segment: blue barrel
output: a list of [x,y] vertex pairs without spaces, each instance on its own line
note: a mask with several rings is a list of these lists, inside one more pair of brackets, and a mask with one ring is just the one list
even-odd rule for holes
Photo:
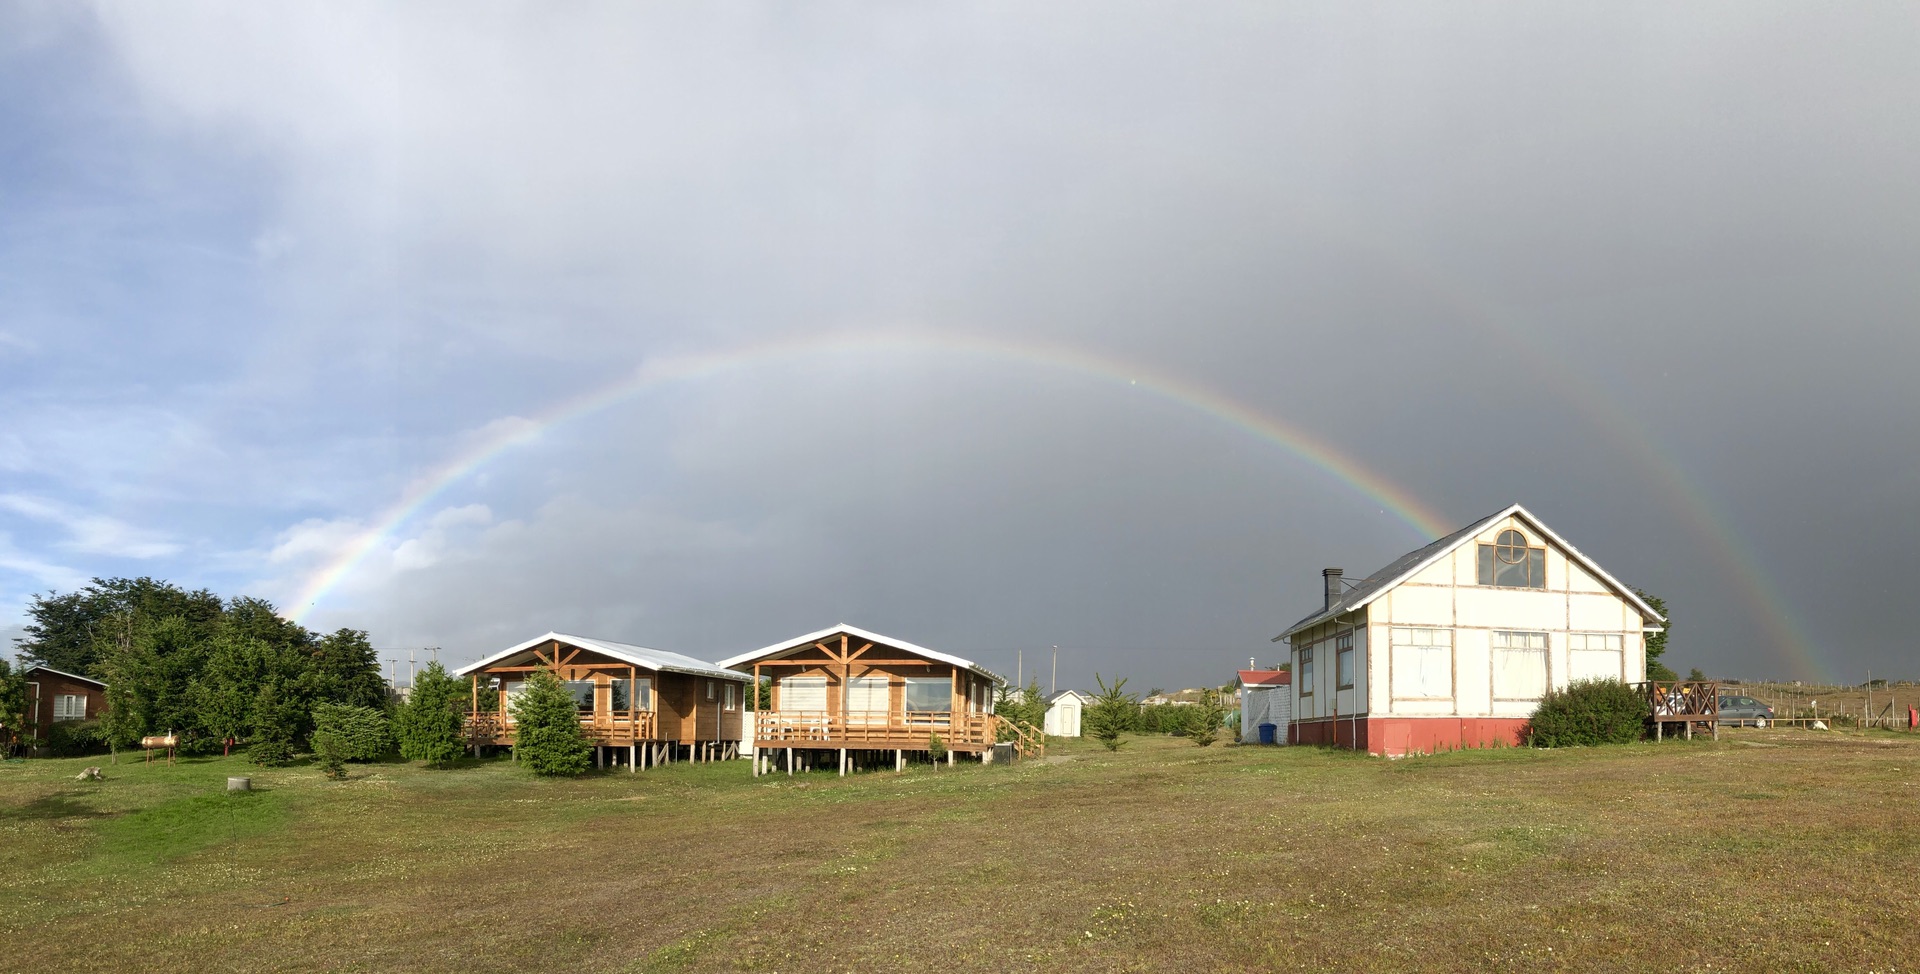
[[1260,743],[1264,745],[1271,745],[1276,743],[1276,735],[1277,725],[1263,722],[1257,725],[1258,734]]

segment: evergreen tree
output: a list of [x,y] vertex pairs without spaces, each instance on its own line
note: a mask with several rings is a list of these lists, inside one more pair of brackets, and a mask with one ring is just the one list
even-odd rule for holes
[[179,618],[195,641],[207,635],[223,614],[220,598],[204,590],[190,592],[166,582],[145,578],[94,579],[85,589],[63,595],[55,593],[33,596],[27,610],[26,638],[17,640],[21,660],[31,664],[40,664],[82,675],[95,675],[108,646],[129,641],[135,632],[164,618]]
[[1646,679],[1650,680],[1669,681],[1678,679],[1678,674],[1662,661],[1667,645],[1672,624],[1665,601],[1642,590],[1636,590],[1636,594],[1667,621],[1663,623],[1661,631],[1647,635],[1645,639]]
[[1119,678],[1111,687],[1096,673],[1096,681],[1101,690],[1094,702],[1083,714],[1083,727],[1087,735],[1094,738],[1110,751],[1116,751],[1123,745],[1122,734],[1132,727],[1138,717],[1139,707],[1133,695],[1124,692],[1125,678]]
[[379,760],[393,748],[386,715],[380,710],[368,707],[321,702],[315,708],[313,715],[312,749],[326,775],[335,778],[345,777],[344,762]]
[[6,658],[0,656],[0,757],[7,756],[12,748],[18,744],[25,728],[28,705],[27,689],[23,668],[15,669]]
[[1198,746],[1205,747],[1215,743],[1218,731],[1226,719],[1227,709],[1222,703],[1220,693],[1212,689],[1205,689],[1198,704],[1180,709],[1187,711],[1184,731]]
[[462,712],[467,688],[449,674],[438,661],[433,661],[417,677],[405,704],[400,707],[394,721],[394,731],[403,757],[437,767],[448,766],[461,755],[464,746]]
[[584,773],[590,765],[591,746],[582,733],[579,723],[578,706],[572,694],[558,677],[548,670],[536,670],[514,696],[512,706],[516,737],[516,753],[535,774],[545,776],[574,776]]
[[365,631],[342,628],[312,643],[308,650],[307,670],[309,691],[315,699],[352,706],[386,709],[389,701],[387,685],[380,675],[379,661]]

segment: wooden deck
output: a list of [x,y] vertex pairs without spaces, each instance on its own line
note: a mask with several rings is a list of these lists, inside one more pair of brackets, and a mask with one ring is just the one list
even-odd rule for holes
[[1714,739],[1718,739],[1719,722],[1718,705],[1720,686],[1718,681],[1681,681],[1651,681],[1635,684],[1647,697],[1656,740],[1662,739],[1670,726],[1678,725],[1677,730],[1690,740],[1696,724],[1706,726]]

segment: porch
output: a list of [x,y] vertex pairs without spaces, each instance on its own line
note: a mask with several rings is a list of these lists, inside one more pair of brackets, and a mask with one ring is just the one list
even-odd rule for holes
[[1720,685],[1718,681],[1679,681],[1648,681],[1634,684],[1645,696],[1648,703],[1655,739],[1661,741],[1670,726],[1690,740],[1696,725],[1702,725],[1717,741],[1720,720],[1718,712]]

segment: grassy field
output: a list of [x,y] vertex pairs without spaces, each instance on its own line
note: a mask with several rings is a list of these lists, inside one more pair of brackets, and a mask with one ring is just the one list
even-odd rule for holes
[[[398,764],[356,768],[352,780],[331,783],[309,768],[257,771],[234,759],[108,766],[104,783],[71,781],[84,760],[0,763],[0,969],[12,971],[882,971],[889,970],[1920,971],[1920,736],[1746,729],[1709,741],[1558,752],[1484,751],[1394,762],[1310,748],[1197,748],[1180,740],[1136,738],[1118,756],[1072,744],[1043,764],[751,780],[744,762],[537,782],[506,762],[437,773]],[[261,792],[230,797],[220,790],[227,774],[253,773]]]

